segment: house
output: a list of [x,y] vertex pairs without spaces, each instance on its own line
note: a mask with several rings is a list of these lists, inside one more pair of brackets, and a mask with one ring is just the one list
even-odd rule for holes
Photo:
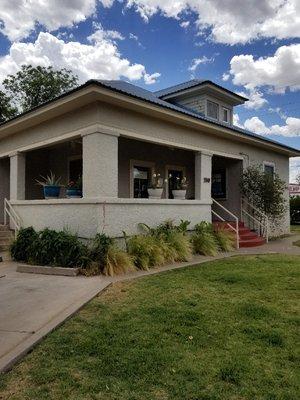
[[289,194],[291,197],[294,196],[300,196],[300,185],[298,184],[290,183],[289,186]]
[[[123,81],[106,81],[90,80],[81,86],[55,99],[0,125],[0,223],[4,223],[4,208],[3,203],[5,198],[5,214],[10,216],[10,225],[34,226],[37,230],[47,227],[59,230],[66,227],[83,238],[89,238],[102,231],[114,237],[121,237],[123,231],[133,235],[137,230],[137,224],[143,222],[153,226],[169,218],[191,220],[191,228],[200,221],[223,220],[230,221],[235,230],[243,230],[243,223],[248,218],[247,225],[255,225],[254,215],[242,206],[239,186],[242,170],[252,163],[260,163],[268,173],[277,173],[287,184],[289,180],[289,157],[300,156],[300,151],[242,129],[233,125],[234,107],[243,104],[247,99],[208,80],[193,80],[154,93]],[[83,184],[83,198],[75,199],[65,198],[63,189],[59,199],[44,201],[42,190],[35,182],[42,175],[47,175],[51,170],[65,182],[82,174]],[[147,188],[154,172],[167,179],[161,199],[148,199]],[[187,176],[188,185],[186,199],[173,199],[174,180]],[[273,233],[289,233],[289,210],[280,226],[271,228]],[[263,235],[263,226],[254,228]],[[290,193],[286,190],[287,200]]]

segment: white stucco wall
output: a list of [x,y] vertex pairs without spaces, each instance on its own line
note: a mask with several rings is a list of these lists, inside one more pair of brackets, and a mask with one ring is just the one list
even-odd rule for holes
[[96,233],[104,232],[112,237],[122,237],[122,231],[126,231],[129,236],[138,232],[138,223],[145,223],[152,227],[156,226],[167,219],[171,219],[178,224],[181,219],[191,221],[191,229],[202,220],[207,221],[211,221],[210,205],[204,202],[193,200],[189,201],[165,200],[131,199],[92,200],[76,199],[65,199],[48,201],[43,200],[25,201],[13,201],[12,203],[16,211],[21,218],[24,227],[33,226],[37,231],[46,227],[53,229],[60,230],[67,229],[83,238],[90,238],[94,237]]
[[[0,140],[0,157],[9,153],[30,145],[42,145],[44,141],[58,137],[64,134],[75,132],[79,129],[96,124],[112,128],[123,135],[125,131],[130,135],[138,135],[141,141],[151,141],[159,143],[163,140],[169,147],[173,145],[182,147],[203,149],[213,153],[225,153],[229,156],[244,157],[246,163],[262,163],[263,161],[274,162],[277,174],[288,184],[289,178],[289,162],[288,157],[282,154],[231,138],[227,138],[211,133],[205,133],[199,130],[165,121],[137,112],[124,109],[104,103],[98,102],[87,106],[40,124],[36,126]],[[284,221],[278,227],[278,233],[289,232],[289,210],[287,209]],[[284,195],[289,198],[288,189]],[[101,148],[98,156],[101,157]],[[54,217],[59,225],[58,218]]]

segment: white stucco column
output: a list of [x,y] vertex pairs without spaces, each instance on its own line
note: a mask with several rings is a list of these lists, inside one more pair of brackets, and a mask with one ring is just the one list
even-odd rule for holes
[[82,136],[83,156],[83,197],[86,198],[113,197],[118,197],[118,135],[98,132],[94,132]]
[[195,154],[195,199],[206,200],[210,201],[211,197],[212,160],[212,153],[206,152],[200,152]]
[[16,153],[10,154],[10,200],[25,200],[25,171],[26,157],[24,153]]

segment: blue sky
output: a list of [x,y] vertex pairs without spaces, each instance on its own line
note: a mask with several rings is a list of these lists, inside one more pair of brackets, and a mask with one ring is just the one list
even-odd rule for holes
[[[300,2],[296,0],[251,0],[247,2],[240,0],[139,0],[51,0],[51,7],[41,0],[14,0],[0,0],[0,82],[9,73],[15,73],[22,64],[27,63],[69,68],[79,75],[81,83],[89,78],[124,79],[153,91],[193,78],[209,79],[251,99],[248,105],[237,107],[235,119],[236,124],[294,147],[300,148]],[[300,159],[292,161],[292,178],[300,167]]]

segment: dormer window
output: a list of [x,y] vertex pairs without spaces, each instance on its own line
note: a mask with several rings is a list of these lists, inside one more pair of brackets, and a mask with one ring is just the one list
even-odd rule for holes
[[226,123],[230,123],[230,110],[224,107],[223,107],[222,111],[223,111],[222,121]]
[[214,119],[218,120],[219,118],[219,106],[218,104],[211,101],[207,101],[207,116]]

